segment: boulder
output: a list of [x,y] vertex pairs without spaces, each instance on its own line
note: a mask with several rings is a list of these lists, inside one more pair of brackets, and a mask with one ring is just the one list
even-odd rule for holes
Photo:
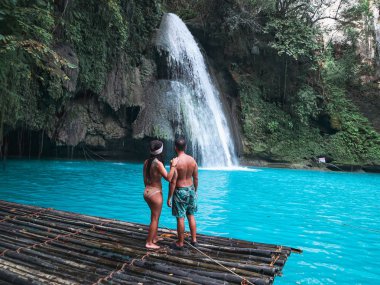
[[57,130],[57,140],[62,144],[72,146],[76,146],[82,143],[95,147],[99,147],[103,148],[106,147],[107,140],[123,139],[126,135],[126,130],[120,126],[120,123],[111,115],[100,108],[101,104],[94,98],[87,100],[77,100],[71,102],[64,117],[61,125]]

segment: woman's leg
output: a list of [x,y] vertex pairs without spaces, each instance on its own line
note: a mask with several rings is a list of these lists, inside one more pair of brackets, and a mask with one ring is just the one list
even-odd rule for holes
[[156,249],[160,248],[160,247],[154,244],[156,236],[157,236],[158,223],[162,208],[163,199],[162,197],[162,193],[157,193],[146,199],[146,201],[148,204],[151,210],[151,223],[150,223],[148,235],[146,243],[146,247],[149,248]]

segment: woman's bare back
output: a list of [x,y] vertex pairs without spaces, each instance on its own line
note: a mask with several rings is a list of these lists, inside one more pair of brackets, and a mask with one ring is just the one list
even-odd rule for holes
[[[146,186],[156,187],[162,189],[162,185],[161,180],[162,176],[158,169],[159,164],[163,164],[157,159],[154,159],[152,162],[150,169],[150,177],[146,179]],[[147,167],[148,161],[147,159],[144,164],[145,166],[146,167]]]

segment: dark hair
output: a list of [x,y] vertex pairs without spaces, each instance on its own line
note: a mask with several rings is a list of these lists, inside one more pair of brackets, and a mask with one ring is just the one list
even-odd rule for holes
[[[159,153],[161,154],[154,155],[150,154],[150,159],[149,157],[146,169],[146,176],[150,181],[150,170],[153,160],[157,158],[157,159],[163,163],[163,152]],[[162,142],[158,140],[154,140],[150,142],[150,152],[152,152],[157,150],[163,146],[163,142]]]
[[176,139],[175,142],[175,147],[178,149],[176,150],[183,151],[184,151],[186,147],[186,142],[185,138],[181,137],[180,137]]

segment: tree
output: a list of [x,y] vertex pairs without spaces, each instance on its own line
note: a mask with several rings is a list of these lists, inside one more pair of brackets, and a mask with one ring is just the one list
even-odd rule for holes
[[51,109],[48,102],[49,98],[54,98],[55,94],[41,92],[42,87],[51,84],[49,78],[68,79],[60,68],[64,65],[71,65],[63,59],[52,49],[55,24],[53,13],[53,2],[48,0],[1,0],[0,5],[0,110],[0,149],[4,143],[5,126],[12,128],[24,124],[32,129],[43,130],[47,121],[44,117],[47,109]]

